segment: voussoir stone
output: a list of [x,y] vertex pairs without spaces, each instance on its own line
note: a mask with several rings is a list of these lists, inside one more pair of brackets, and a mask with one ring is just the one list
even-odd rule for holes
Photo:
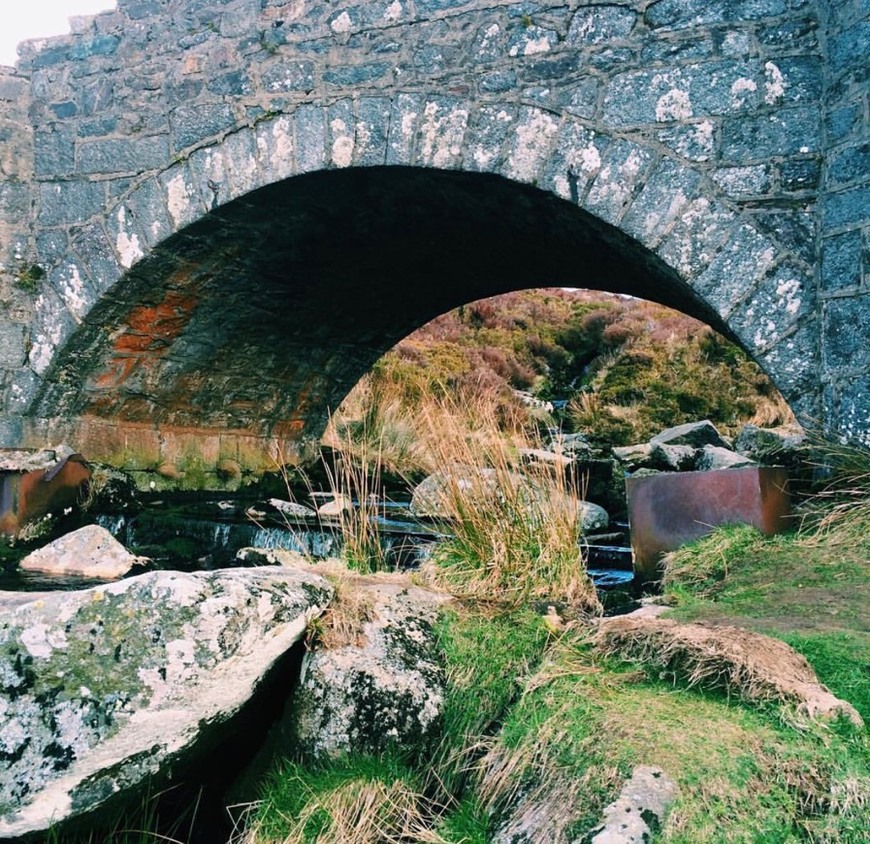
[[51,574],[110,579],[122,577],[141,559],[127,550],[109,531],[99,525],[89,525],[64,535],[26,556],[19,565],[22,570]]
[[194,573],[154,572],[85,590],[51,593],[3,613],[0,623],[0,840],[40,832],[140,792],[144,782],[188,760],[202,736],[210,736],[243,707],[272,665],[302,636],[310,619],[321,612],[333,595],[330,584],[315,573],[270,567]]

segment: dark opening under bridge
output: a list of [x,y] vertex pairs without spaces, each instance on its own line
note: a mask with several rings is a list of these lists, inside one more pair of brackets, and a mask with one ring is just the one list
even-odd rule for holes
[[764,368],[803,420],[822,421],[840,436],[870,444],[870,304],[867,272],[870,201],[868,70],[870,7],[861,0],[667,0],[605,3],[465,2],[458,0],[368,0],[325,4],[292,0],[119,0],[117,11],[74,19],[72,35],[24,44],[17,69],[0,69],[0,446],[37,445],[67,437],[88,455],[150,465],[192,454],[207,468],[222,458],[260,460],[271,442],[319,435],[328,413],[381,354],[418,326],[453,306],[509,290],[556,285],[600,289],[653,299],[698,317],[739,342]]

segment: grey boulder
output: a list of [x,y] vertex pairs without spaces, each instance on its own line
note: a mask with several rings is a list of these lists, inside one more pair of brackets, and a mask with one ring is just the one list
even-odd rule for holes
[[108,579],[119,578],[129,572],[132,567],[143,560],[132,554],[105,529],[97,525],[89,525],[64,535],[31,553],[20,561],[19,566],[22,570],[52,574]]
[[140,789],[146,780],[185,760],[202,737],[241,710],[270,668],[304,633],[309,620],[323,610],[333,594],[329,583],[315,574],[272,567],[203,573],[153,572],[87,590],[51,593],[12,608],[0,617],[0,840],[19,837],[89,813]]

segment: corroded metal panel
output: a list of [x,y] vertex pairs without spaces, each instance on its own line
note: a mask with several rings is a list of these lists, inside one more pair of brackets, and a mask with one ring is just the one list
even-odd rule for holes
[[49,513],[60,514],[65,508],[77,505],[83,486],[91,477],[91,471],[81,454],[73,454],[53,467],[25,472],[8,471],[0,472],[0,534],[14,536],[26,523],[34,521]]
[[652,581],[659,578],[659,562],[664,554],[711,532],[714,527],[729,524],[750,524],[771,535],[788,528],[791,508],[786,469],[775,467],[747,467],[702,472],[668,473],[626,479],[626,487],[632,545],[636,570],[641,580]]

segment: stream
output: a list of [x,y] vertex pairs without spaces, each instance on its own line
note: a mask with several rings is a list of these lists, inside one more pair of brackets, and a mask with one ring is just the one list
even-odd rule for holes
[[[341,554],[342,539],[338,521],[317,516],[289,518],[259,501],[215,499],[184,502],[153,500],[134,513],[105,513],[92,515],[89,520],[107,529],[126,547],[138,555],[150,558],[155,568],[189,571],[206,570],[244,565],[236,556],[241,548],[282,549],[298,552],[316,561]],[[436,543],[447,536],[444,526],[411,515],[406,502],[381,501],[378,505],[379,516],[372,518],[389,569],[412,570],[428,557]],[[630,592],[634,578],[626,525],[616,524],[612,532],[589,537],[583,548],[590,576],[600,592]],[[0,572],[0,591],[44,591],[88,588],[104,581],[75,577],[54,576],[18,570],[9,562]],[[141,573],[142,568],[134,568],[131,574]]]

